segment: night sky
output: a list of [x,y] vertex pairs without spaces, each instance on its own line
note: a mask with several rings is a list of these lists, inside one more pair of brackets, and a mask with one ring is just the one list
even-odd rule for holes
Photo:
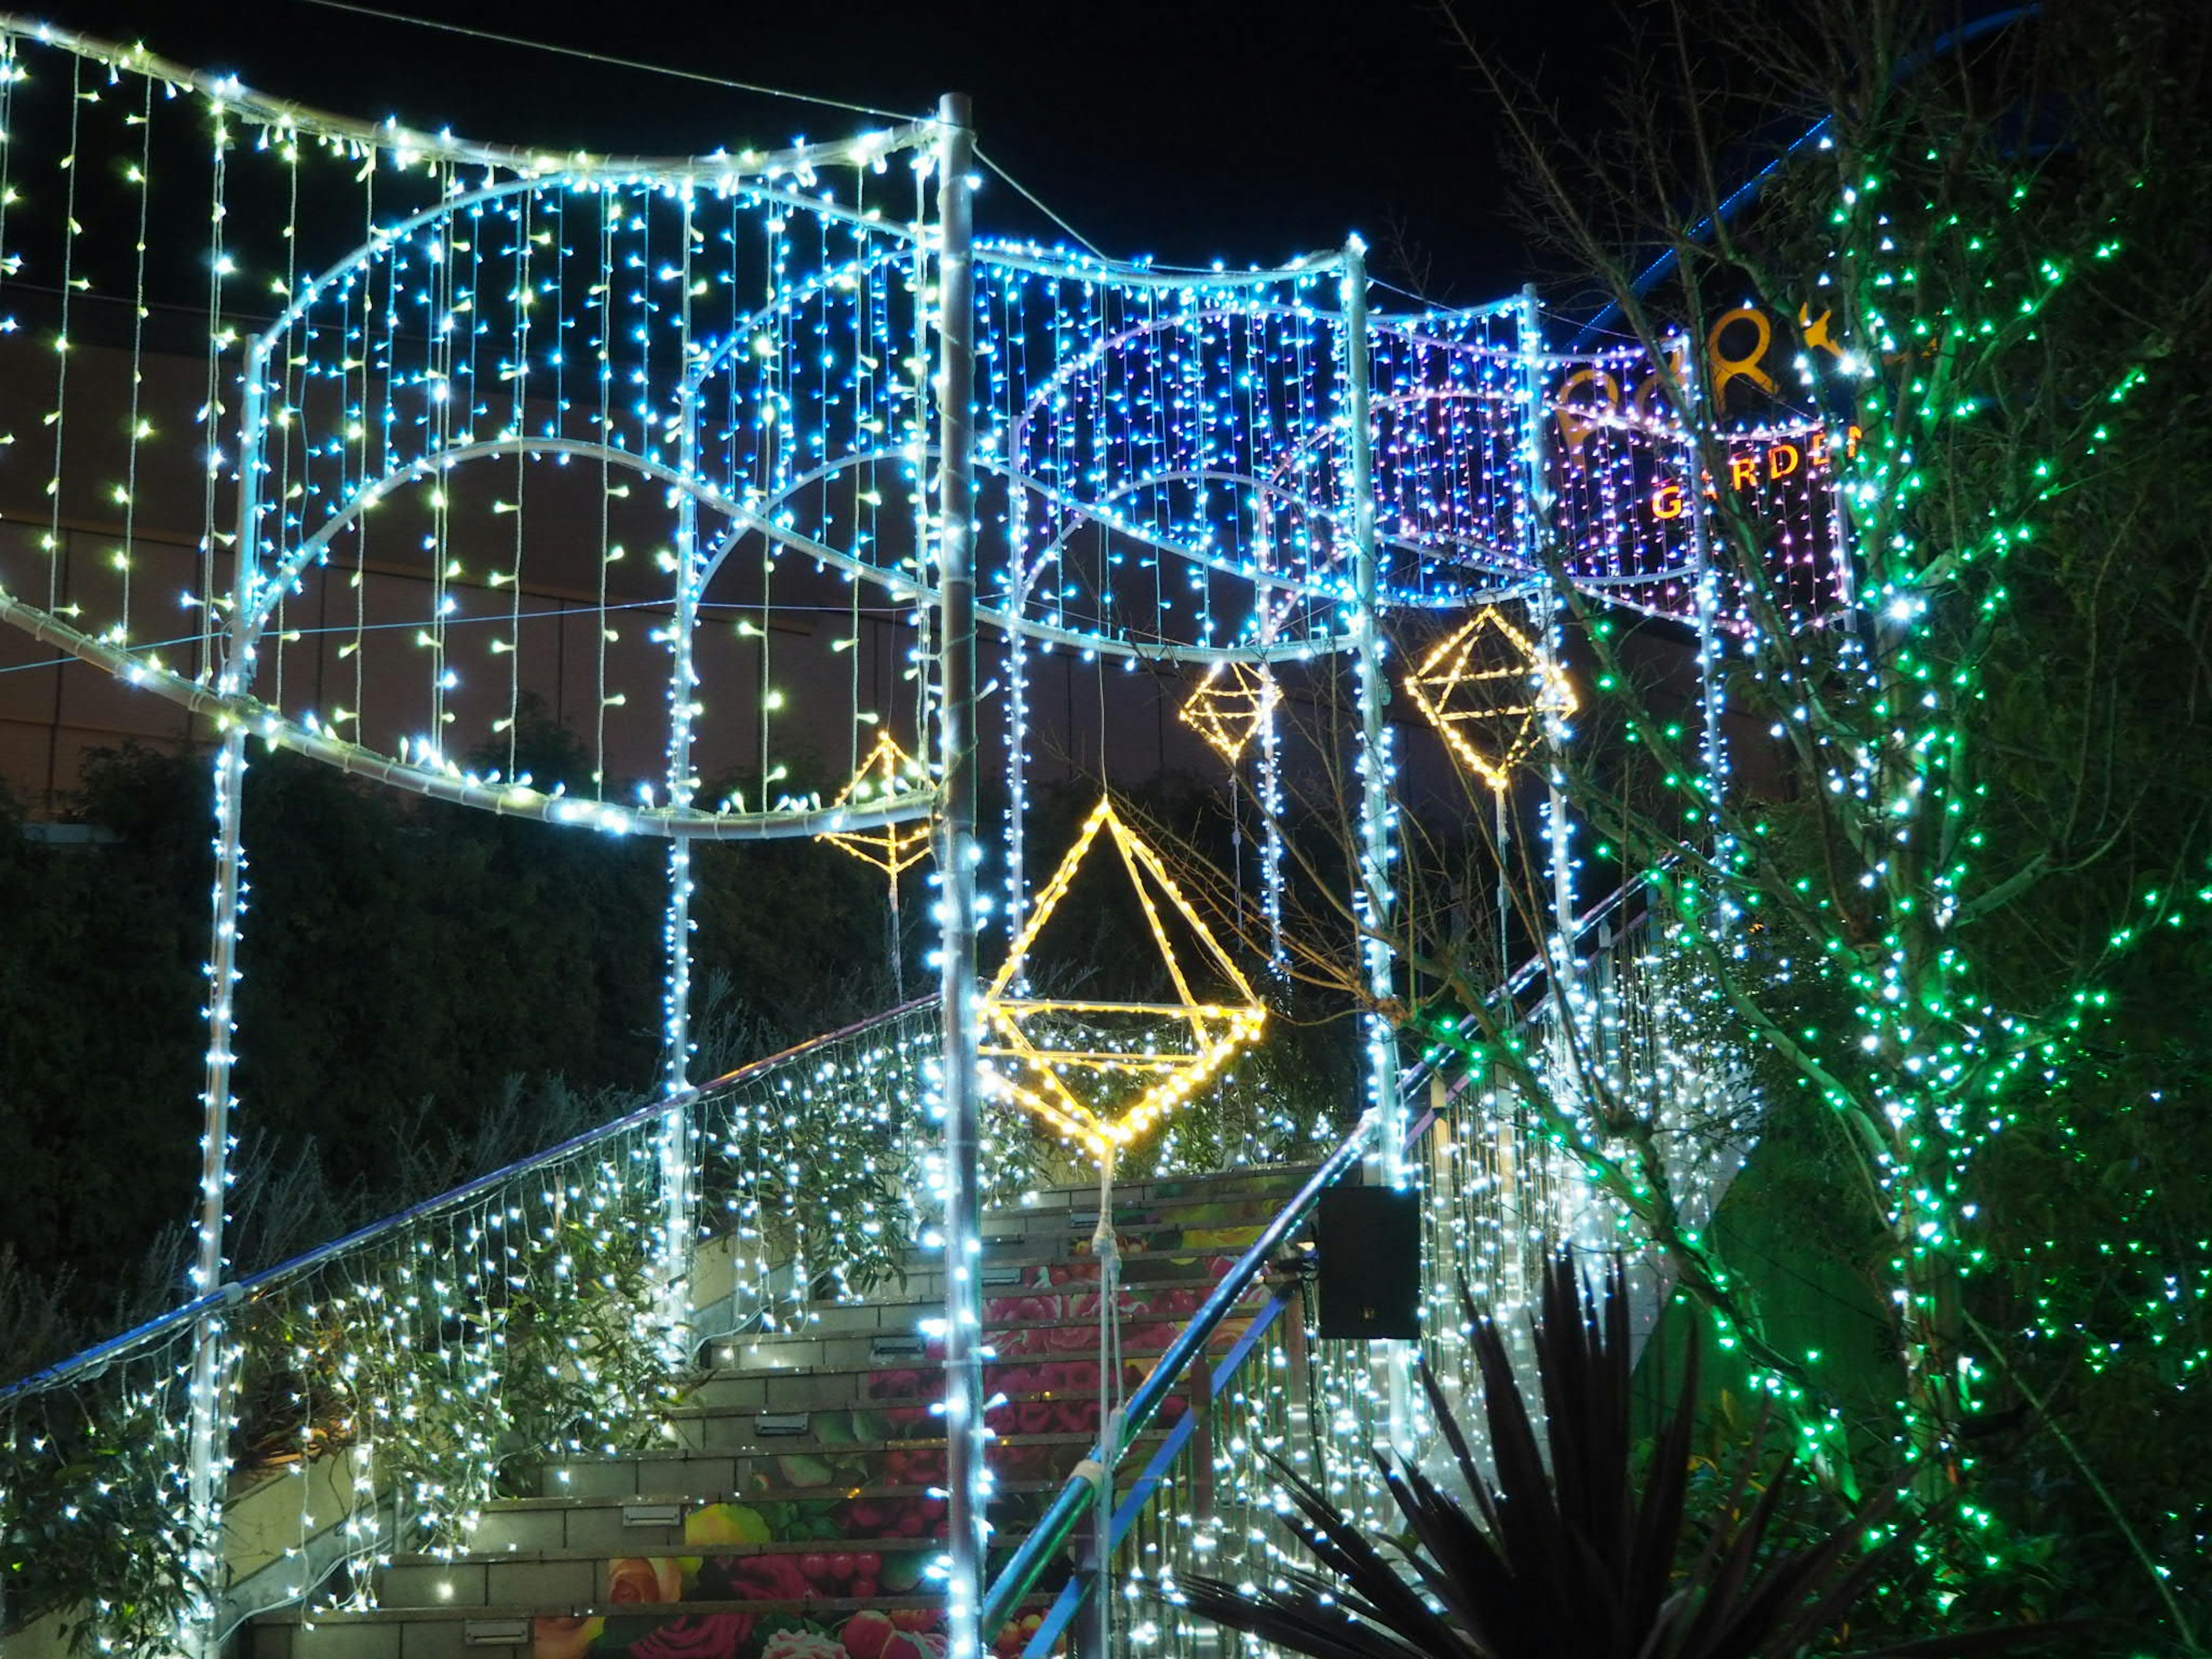
[[[374,0],[385,9],[906,112],[927,113],[946,89],[970,93],[982,149],[1107,253],[1186,263],[1273,264],[1361,232],[1376,246],[1375,271],[1456,303],[1493,299],[1535,274],[1509,210],[1498,126],[1473,65],[1434,0],[1205,0],[1200,3],[885,3],[884,0],[642,0],[590,7],[471,0]],[[674,153],[841,136],[872,120],[325,9],[298,0],[56,0],[35,14],[94,36],[131,41],[199,67],[235,73],[257,89],[341,112],[546,147]],[[1565,71],[1592,62],[1611,6],[1555,7],[1460,0],[1458,17],[1512,71],[1540,78],[1549,94],[1589,96]],[[997,179],[978,204],[981,229],[1058,240],[1060,236]]]

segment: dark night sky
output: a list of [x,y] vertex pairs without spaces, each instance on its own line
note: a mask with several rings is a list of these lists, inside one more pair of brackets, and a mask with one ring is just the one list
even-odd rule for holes
[[[1496,124],[1471,66],[1432,0],[1200,0],[1194,3],[887,3],[885,0],[634,0],[629,4],[513,4],[485,0],[374,0],[395,11],[892,109],[924,113],[945,89],[971,93],[982,148],[1109,254],[1268,264],[1359,232],[1378,246],[1377,275],[1402,275],[1391,253],[1402,244],[1437,298],[1470,302],[1495,297],[1532,275],[1506,210]],[[669,153],[842,135],[862,118],[322,9],[299,0],[55,0],[39,13],[50,21],[239,76],[260,90],[343,112],[549,147]],[[1507,64],[1566,94],[1565,64],[1588,64],[1608,7],[1460,0],[1461,20]],[[996,180],[978,207],[985,231],[1056,236]]]

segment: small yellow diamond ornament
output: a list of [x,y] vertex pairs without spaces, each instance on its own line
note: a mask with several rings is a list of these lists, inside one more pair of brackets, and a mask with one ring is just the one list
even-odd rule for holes
[[[1249,983],[1175,884],[1157,854],[1102,799],[1046,888],[981,1001],[987,1087],[1035,1113],[1085,1146],[1102,1164],[1211,1079],[1234,1053],[1258,1036],[1266,1012]],[[1032,947],[1103,830],[1118,851],[1179,1000],[1158,1003],[1032,999],[1010,995]],[[1162,898],[1181,916],[1196,941],[1199,965],[1230,988],[1227,1000],[1200,1000],[1163,923]]]
[[1178,719],[1196,732],[1233,767],[1262,726],[1270,719],[1280,698],[1279,686],[1264,665],[1216,661],[1201,683],[1193,690],[1178,711]]
[[[833,802],[833,805],[876,805],[901,796],[927,792],[931,786],[927,767],[905,752],[889,734],[884,732]],[[868,830],[825,832],[816,838],[836,846],[894,878],[929,854],[930,824],[926,821],[887,823]]]
[[[1529,638],[1492,606],[1486,606],[1431,650],[1405,683],[1406,690],[1458,760],[1501,795],[1509,787],[1513,769],[1540,742],[1546,720],[1571,716],[1579,706],[1572,685],[1562,668],[1539,652]],[[1480,731],[1498,738],[1489,754],[1474,740]]]

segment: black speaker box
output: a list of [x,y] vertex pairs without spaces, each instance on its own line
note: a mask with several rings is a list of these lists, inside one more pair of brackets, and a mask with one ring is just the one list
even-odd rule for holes
[[1416,1339],[1419,1335],[1419,1196],[1415,1191],[1365,1187],[1328,1189],[1320,1199],[1316,1224],[1318,1334],[1324,1339]]

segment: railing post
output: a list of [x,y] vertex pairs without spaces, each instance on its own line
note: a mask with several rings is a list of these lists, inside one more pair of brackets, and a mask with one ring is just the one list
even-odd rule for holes
[[[1534,568],[1544,568],[1551,502],[1546,472],[1543,348],[1541,322],[1534,284],[1523,288],[1520,301],[1516,343],[1522,362],[1526,410],[1521,459],[1523,474],[1522,555]],[[1553,711],[1543,715],[1547,752],[1547,823],[1557,953],[1562,972],[1571,969],[1576,922],[1570,823],[1565,784],[1563,750],[1565,733],[1563,718]],[[1560,661],[1559,598],[1547,568],[1540,588],[1543,649],[1552,665]]]
[[[679,812],[691,805],[696,788],[692,755],[697,679],[694,652],[700,585],[696,499],[687,489],[679,494],[677,530],[677,593],[670,634],[669,722],[665,783],[668,806]],[[690,1107],[672,1104],[660,1126],[659,1160],[663,1214],[659,1247],[665,1341],[672,1359],[688,1350],[691,1239]],[[678,833],[669,836],[664,935],[663,1089],[675,1101],[688,1091],[693,1047],[690,1030],[692,852],[690,838]],[[682,469],[687,478],[696,474],[696,399],[688,386],[680,398]]]
[[[1723,690],[1720,681],[1721,653],[1725,646],[1719,629],[1717,575],[1712,562],[1698,434],[1711,424],[1697,362],[1697,343],[1693,337],[1685,342],[1680,377],[1686,406],[1682,412],[1688,474],[1686,509],[1695,562],[1698,672],[1702,718],[1702,758],[1707,775],[1710,842],[1716,863],[1725,870],[1725,839],[1721,828],[1720,810],[1725,793],[1728,767],[1722,720]],[[1715,893],[1716,915],[1724,926],[1729,916],[1725,892]]]
[[[238,942],[247,886],[241,822],[247,731],[227,715],[213,774],[215,878],[212,888],[202,1164],[193,1281],[195,1297],[216,1292],[226,1280],[225,1236],[234,1054]],[[211,1304],[197,1322],[188,1401],[186,1492],[188,1563],[202,1588],[179,1638],[185,1659],[215,1659],[224,1556],[221,1529],[228,1475],[228,1333],[222,1303]],[[259,480],[265,425],[264,343],[258,337],[248,347],[243,362],[234,579],[227,647],[218,670],[218,690],[228,698],[245,691],[252,684],[257,630],[251,621],[258,599]]]
[[[693,766],[694,724],[698,711],[695,641],[703,574],[700,567],[697,497],[689,488],[678,493],[676,536],[676,603],[671,622],[665,789],[668,807],[679,813],[691,806],[698,786]],[[672,1104],[660,1124],[659,1164],[663,1214],[659,1248],[665,1348],[673,1364],[689,1353],[693,1238],[690,1103]],[[663,1091],[674,1102],[688,1091],[693,1046],[690,1029],[692,853],[690,838],[678,832],[669,836],[664,935]],[[678,394],[678,471],[688,484],[698,481],[698,404],[691,347],[691,293],[684,285],[680,319],[684,380]],[[684,246],[690,246],[694,204],[687,192],[684,210]]]
[[[1362,924],[1360,945],[1366,990],[1377,1008],[1365,1018],[1370,1103],[1379,1114],[1378,1145],[1370,1164],[1371,1176],[1395,1189],[1407,1184],[1404,1151],[1407,1119],[1400,1087],[1396,1030],[1382,1008],[1396,998],[1395,953],[1388,937],[1393,910],[1392,788],[1394,772],[1385,706],[1390,695],[1383,665],[1373,476],[1373,441],[1370,392],[1370,343],[1364,245],[1354,236],[1345,246],[1340,289],[1346,383],[1345,414],[1354,596],[1352,621],[1360,718],[1361,840],[1354,902]],[[1402,1343],[1376,1344],[1386,1370],[1389,1439],[1402,1452],[1411,1452],[1408,1355]]]
[[943,799],[938,858],[944,1033],[941,1084],[945,1166],[945,1416],[948,1449],[947,1659],[981,1659],[980,1616],[990,1481],[984,1455],[980,1278],[979,1061],[975,892],[976,735],[975,726],[975,621],[972,553],[974,323],[971,205],[969,177],[974,151],[969,100],[962,94],[946,94],[940,102],[938,161],[939,501],[936,548],[939,594],[939,726]]

